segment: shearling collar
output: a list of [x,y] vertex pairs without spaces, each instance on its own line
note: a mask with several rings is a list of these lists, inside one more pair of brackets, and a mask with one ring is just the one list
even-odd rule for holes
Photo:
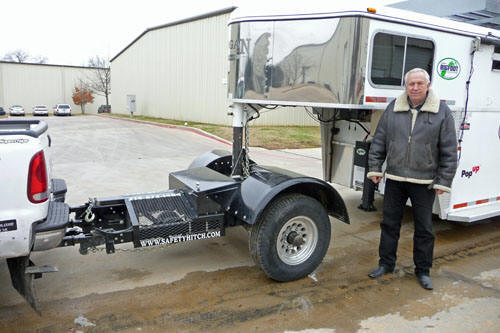
[[[438,97],[431,88],[428,93],[426,100],[424,104],[419,111],[425,111],[434,113],[438,113],[440,104],[440,101]],[[396,99],[394,107],[394,112],[409,111],[410,107],[408,103],[408,96],[406,91]]]

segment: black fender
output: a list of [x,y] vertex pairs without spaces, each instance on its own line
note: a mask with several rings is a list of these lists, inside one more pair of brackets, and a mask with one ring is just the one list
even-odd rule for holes
[[319,201],[326,209],[328,214],[348,224],[350,223],[348,213],[344,201],[338,192],[329,184],[319,179],[305,176],[286,170],[275,167],[262,166],[254,164],[251,168],[251,172],[249,177],[242,181],[239,187],[231,191],[216,191],[210,195],[212,199],[218,202],[226,213],[245,223],[252,225],[256,223],[267,206],[276,198],[284,194],[295,193],[300,193],[311,197]]
[[[199,156],[189,165],[188,169],[191,169],[201,167],[207,167],[213,170],[223,174],[230,177],[232,170],[232,156],[231,152],[224,150],[213,150],[203,154]],[[250,159],[249,164],[252,165],[256,163],[251,160]]]

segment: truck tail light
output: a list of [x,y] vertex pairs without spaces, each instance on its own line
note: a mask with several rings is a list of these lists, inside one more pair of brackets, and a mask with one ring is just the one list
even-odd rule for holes
[[45,202],[48,198],[48,191],[47,172],[45,159],[43,150],[35,154],[30,161],[28,177],[28,186],[27,190],[28,198],[32,203],[40,203]]

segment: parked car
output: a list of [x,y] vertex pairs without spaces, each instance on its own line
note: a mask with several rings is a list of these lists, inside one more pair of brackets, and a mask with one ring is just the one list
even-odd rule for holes
[[33,116],[47,116],[49,115],[47,106],[45,105],[34,105],[32,109]]
[[14,105],[9,108],[9,115],[14,116],[12,115],[17,115],[24,116],[25,114],[24,108],[20,105]]
[[6,114],[6,113],[3,108],[4,107],[0,107],[0,116],[5,116]]
[[66,104],[57,104],[54,109],[54,114],[55,116],[66,115],[71,116],[71,109],[70,105]]
[[109,105],[100,105],[98,108],[98,113],[111,113],[111,106]]

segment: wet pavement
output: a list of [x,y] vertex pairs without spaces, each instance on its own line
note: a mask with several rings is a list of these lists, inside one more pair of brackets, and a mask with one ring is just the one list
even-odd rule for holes
[[[82,257],[76,248],[61,248],[32,254],[36,264],[51,264],[59,267],[59,272],[48,274],[35,282],[42,309],[42,317],[38,316],[12,288],[5,263],[0,263],[0,332],[107,332],[112,331],[135,332],[205,331],[222,332],[438,332],[500,332],[500,221],[497,217],[484,223],[466,226],[435,219],[436,240],[434,266],[431,273],[435,289],[429,292],[421,288],[413,275],[411,209],[407,210],[402,229],[396,271],[377,280],[370,279],[367,274],[377,263],[381,199],[377,197],[375,204],[379,211],[370,213],[357,210],[362,193],[336,186],[346,202],[351,219],[350,226],[332,218],[332,242],[323,263],[310,277],[294,282],[278,283],[269,279],[253,264],[248,251],[247,231],[240,227],[228,229],[226,237],[198,241],[161,248],[134,249],[128,244],[120,246],[121,251],[109,256],[100,251]],[[189,132],[96,117],[49,118],[49,128],[53,141],[53,176],[65,178],[68,183],[68,202],[73,205],[82,204],[90,196],[107,196],[168,189],[168,172],[185,168],[193,158],[210,149],[231,149],[223,143]],[[258,163],[292,168],[296,171],[317,177],[321,177],[321,162],[317,151],[291,151],[283,152],[252,149],[252,158]]]

